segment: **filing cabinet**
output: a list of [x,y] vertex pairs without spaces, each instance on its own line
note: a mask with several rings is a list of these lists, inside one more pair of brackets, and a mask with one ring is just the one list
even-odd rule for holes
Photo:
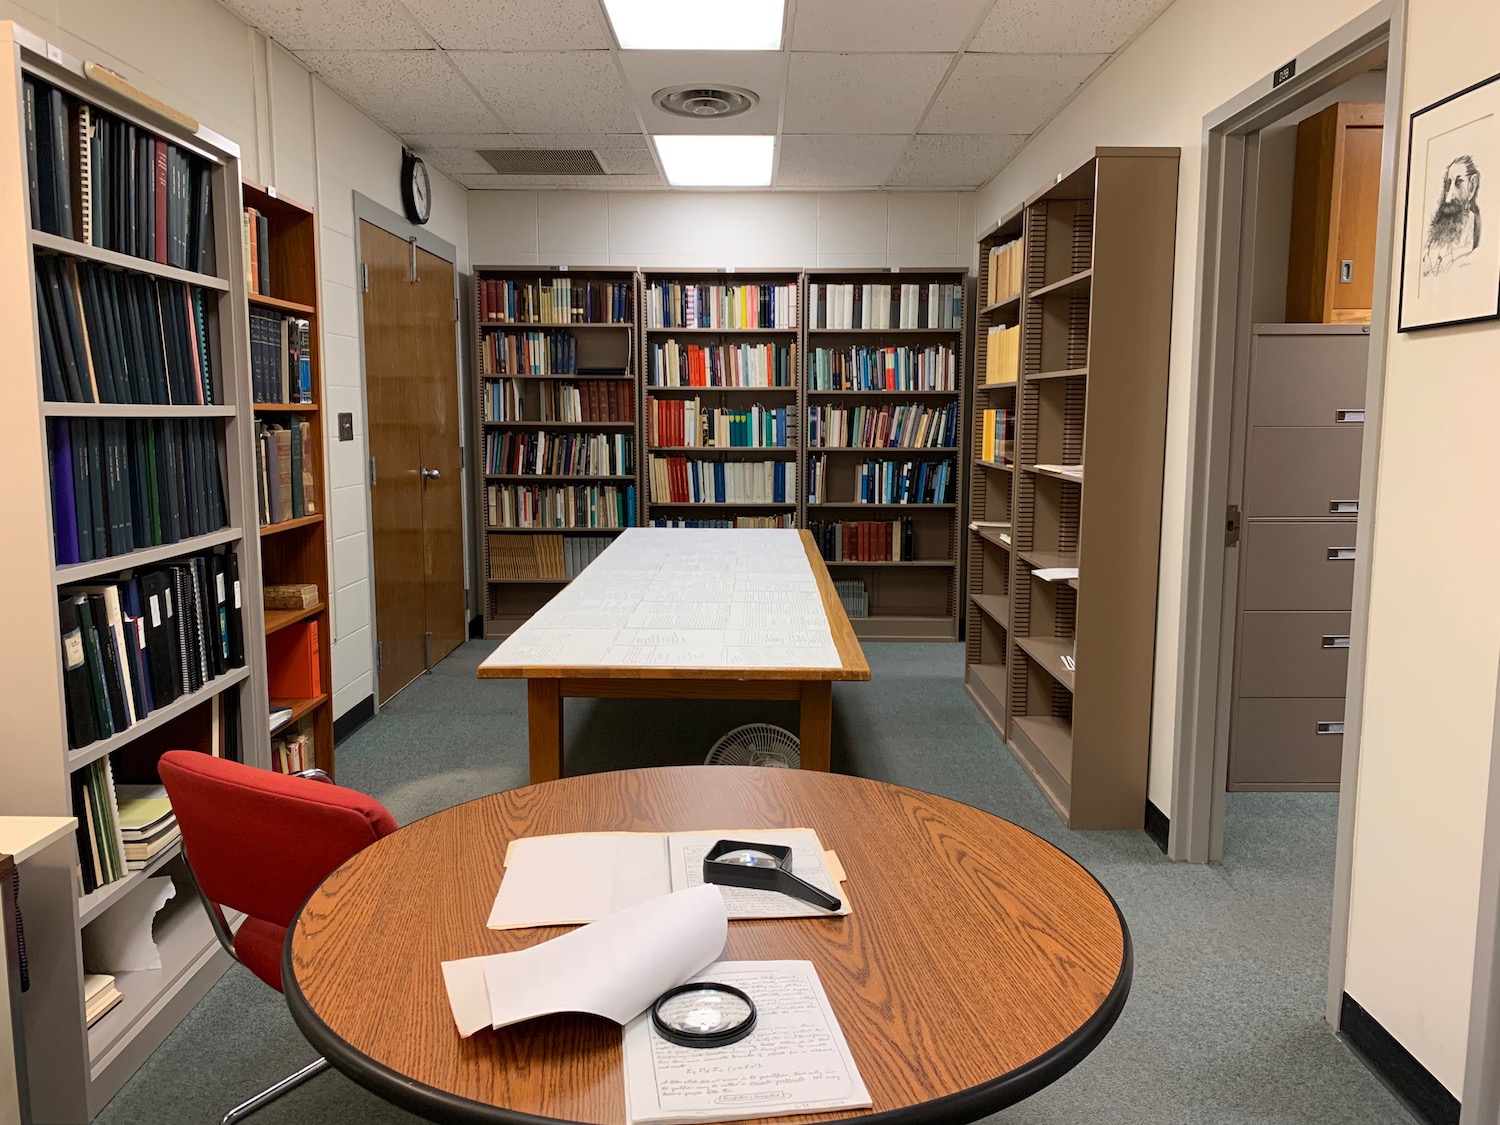
[[1230,744],[1229,789],[1336,789],[1340,773],[1361,457],[1368,332],[1363,325],[1257,325],[1253,339],[1245,419],[1243,475],[1239,491],[1243,520],[1240,538]]

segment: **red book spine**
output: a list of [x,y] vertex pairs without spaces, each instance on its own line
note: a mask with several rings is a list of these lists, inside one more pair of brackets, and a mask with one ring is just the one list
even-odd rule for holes
[[168,202],[168,154],[166,141],[159,138],[155,140],[154,157],[154,233],[155,237],[154,260],[160,264],[166,264],[168,259],[168,237],[167,224]]

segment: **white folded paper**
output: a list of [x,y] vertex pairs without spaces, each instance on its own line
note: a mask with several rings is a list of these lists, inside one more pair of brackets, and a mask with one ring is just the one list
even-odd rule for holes
[[717,886],[702,886],[646,900],[564,935],[520,951],[441,963],[450,1004],[460,1035],[467,1037],[486,1027],[499,1028],[547,1014],[573,1011],[599,1015],[623,1025],[646,1009],[659,995],[691,978],[721,954],[727,934],[727,910]]
[[1079,578],[1079,569],[1075,567],[1054,567],[1052,568],[1036,568],[1032,570],[1033,577],[1047,582],[1065,581]]

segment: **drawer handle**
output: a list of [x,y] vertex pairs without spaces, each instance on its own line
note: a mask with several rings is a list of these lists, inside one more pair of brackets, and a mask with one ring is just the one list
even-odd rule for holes
[[1358,514],[1359,510],[1359,502],[1356,500],[1331,500],[1329,503],[1330,514]]
[[1351,561],[1355,559],[1356,547],[1327,547],[1327,561]]
[[1335,409],[1335,423],[1363,423],[1365,419],[1365,410],[1362,408],[1358,409]]
[[1323,635],[1322,640],[1322,648],[1327,649],[1348,649],[1350,646],[1350,635]]
[[1320,721],[1316,723],[1316,735],[1342,735],[1344,732],[1344,721]]

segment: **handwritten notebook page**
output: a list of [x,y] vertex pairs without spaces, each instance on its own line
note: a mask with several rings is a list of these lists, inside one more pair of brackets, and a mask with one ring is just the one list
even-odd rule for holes
[[839,910],[831,912],[779,892],[727,886],[719,886],[731,919],[754,919],[845,915],[851,912],[848,897],[838,882],[842,877],[842,868],[832,873],[826,862],[831,853],[825,852],[815,831],[808,829],[790,829],[771,832],[751,830],[672,833],[667,839],[673,891],[703,885],[703,858],[718,840],[730,839],[787,846],[793,850],[791,872],[804,881],[840,899],[842,904]]
[[667,1042],[654,1032],[647,1012],[626,1026],[623,1043],[627,1119],[634,1125],[723,1121],[872,1107],[872,1102],[812,962],[803,961],[725,961],[709,965],[693,979],[727,984],[746,992],[758,1008],[755,1030],[738,1044],[712,1049],[683,1048]]

